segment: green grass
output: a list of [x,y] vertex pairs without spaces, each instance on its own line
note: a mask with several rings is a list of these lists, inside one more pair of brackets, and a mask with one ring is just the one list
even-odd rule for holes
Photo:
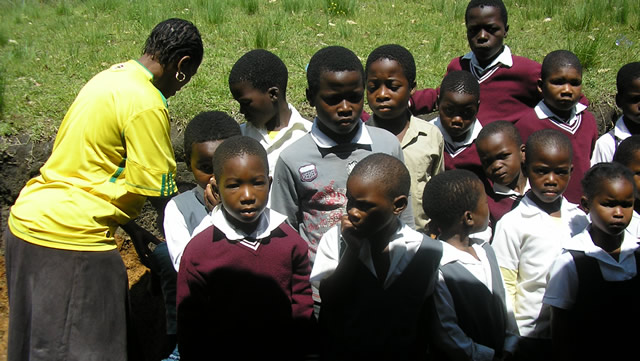
[[[0,136],[13,136],[26,133],[37,139],[49,139],[53,137],[67,109],[80,89],[93,75],[115,63],[139,57],[145,40],[154,25],[170,16],[192,20],[200,28],[205,46],[205,58],[197,74],[185,89],[169,100],[174,125],[180,129],[196,114],[205,110],[224,110],[240,121],[238,107],[229,94],[227,76],[234,62],[245,52],[257,47],[265,48],[279,55],[287,65],[290,73],[288,100],[298,107],[304,116],[313,117],[313,111],[305,100],[305,66],[316,51],[328,45],[343,45],[353,50],[364,63],[370,51],[382,44],[397,43],[407,47],[416,59],[418,88],[438,87],[450,59],[468,52],[464,22],[465,1],[441,0],[425,1],[325,0],[166,0],[161,3],[142,0],[1,0],[0,5]],[[624,63],[640,60],[640,2],[632,0],[568,1],[544,0],[506,0],[510,29],[506,42],[516,55],[526,56],[540,62],[549,51],[565,48],[575,52],[584,64],[584,91],[593,104],[613,104],[616,72]]]

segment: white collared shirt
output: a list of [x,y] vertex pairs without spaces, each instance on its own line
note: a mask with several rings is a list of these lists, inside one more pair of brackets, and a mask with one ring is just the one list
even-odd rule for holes
[[593,154],[591,160],[591,166],[601,162],[611,162],[612,160],[618,145],[625,139],[632,135],[625,123],[621,115],[616,122],[613,129],[599,137],[596,142]]
[[238,229],[234,228],[227,220],[222,208],[222,203],[220,203],[206,216],[196,228],[193,233],[192,238],[204,230],[213,225],[217,229],[224,233],[228,240],[236,241],[245,240],[245,245],[255,250],[259,247],[259,240],[267,237],[286,220],[285,216],[269,208],[265,208],[258,220],[258,224],[255,230],[251,234],[247,234]]
[[281,151],[294,142],[299,139],[310,131],[312,124],[310,121],[302,117],[292,104],[288,104],[291,115],[287,126],[277,132],[276,136],[272,138],[266,128],[257,128],[251,122],[246,122],[240,125],[242,135],[248,136],[257,140],[261,143],[267,152],[268,156],[269,170],[269,174],[273,176],[273,171],[278,158]]
[[437,127],[441,131],[445,144],[445,151],[450,154],[452,158],[459,154],[473,143],[482,129],[482,126],[479,120],[476,118],[474,122],[472,123],[463,140],[459,142],[453,141],[453,140],[446,130],[445,130],[439,117],[437,117],[429,122]]
[[568,119],[564,119],[555,114],[545,103],[542,99],[534,109],[536,114],[539,119],[548,119],[554,122],[557,126],[566,131],[573,134],[580,128],[582,117],[582,112],[588,107],[581,103],[577,103],[572,109],[571,114]]
[[571,309],[576,301],[579,286],[577,269],[573,258],[569,250],[583,251],[585,255],[597,259],[603,279],[610,282],[629,280],[637,275],[636,261],[634,253],[639,246],[636,238],[629,231],[625,230],[618,261],[601,248],[594,244],[587,228],[582,232],[574,237],[565,246],[565,252],[560,255],[554,263],[550,273],[550,278],[543,302],[552,306],[564,309]]
[[[311,137],[319,148],[330,148],[338,145],[339,144],[319,129],[318,124],[319,121],[317,117],[314,120],[310,133]],[[359,118],[357,121],[357,131],[350,143],[357,144],[372,145],[372,140],[369,133],[364,124]]]
[[528,179],[527,180],[524,189],[522,193],[519,193],[512,189],[506,186],[497,183],[493,183],[492,187],[494,192],[498,195],[509,196],[514,196],[519,197],[524,195],[530,189],[530,185]]
[[505,45],[502,51],[499,56],[495,59],[487,66],[483,68],[479,63],[478,59],[473,52],[469,52],[462,57],[462,59],[469,59],[471,64],[471,72],[476,78],[480,83],[490,77],[501,65],[509,68],[513,66],[513,61],[512,54],[509,47]]
[[[388,245],[389,249],[390,265],[383,287],[387,288],[402,274],[417,252],[422,242],[424,235],[402,223],[396,232],[392,235]],[[324,234],[319,244],[310,279],[313,287],[319,287],[322,280],[332,275],[339,263],[340,259],[340,245],[342,237],[340,225],[336,225]],[[372,261],[370,245],[367,240],[362,240],[362,246],[359,254],[359,258],[372,274],[377,275]],[[343,247],[347,247],[345,242]]]

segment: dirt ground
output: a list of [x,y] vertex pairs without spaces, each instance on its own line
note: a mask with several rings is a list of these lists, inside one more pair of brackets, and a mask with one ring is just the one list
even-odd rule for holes
[[[156,361],[161,359],[165,337],[165,321],[163,300],[159,286],[154,280],[149,270],[141,264],[132,244],[124,233],[117,233],[116,239],[127,270],[130,288],[130,300],[138,341],[144,353],[140,361]],[[27,138],[19,137],[11,139],[0,139],[0,195],[1,217],[0,230],[4,233],[9,207],[14,202],[23,186],[29,179],[38,174],[38,170],[50,154],[52,142],[34,143]],[[6,355],[8,319],[8,302],[4,261],[3,242],[0,241],[0,289],[0,361],[6,361]],[[176,179],[179,189],[183,191],[193,187],[191,172],[187,171],[182,158],[182,135],[178,129],[171,132],[178,165],[178,173]],[[590,107],[598,122],[601,134],[611,128],[617,116],[613,107],[607,104]],[[161,238],[160,233],[155,225],[155,213],[148,204],[137,222]]]

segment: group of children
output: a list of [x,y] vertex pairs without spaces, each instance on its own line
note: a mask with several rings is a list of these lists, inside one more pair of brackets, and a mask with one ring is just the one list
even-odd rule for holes
[[[169,359],[195,360],[204,358],[243,359],[255,358],[300,359],[317,355],[326,360],[382,359],[503,360],[585,359],[615,348],[622,353],[634,343],[605,343],[601,341],[632,340],[639,332],[622,327],[640,320],[633,302],[640,297],[638,271],[640,224],[638,195],[640,158],[640,116],[640,63],[630,63],[619,70],[617,104],[623,112],[614,129],[601,137],[582,91],[582,69],[578,57],[566,50],[550,52],[541,64],[515,55],[502,42],[509,28],[503,2],[471,0],[465,15],[470,53],[452,60],[439,88],[417,90],[414,56],[401,45],[382,45],[371,52],[364,68],[355,53],[343,47],[331,45],[316,52],[308,63],[306,96],[317,115],[310,123],[286,100],[287,68],[277,56],[266,50],[250,50],[235,63],[229,75],[229,89],[246,120],[241,126],[223,112],[205,112],[195,117],[185,129],[185,161],[196,179],[197,187],[174,198],[165,209],[164,226],[173,290],[165,292],[167,315],[178,344]],[[439,116],[429,122],[415,115],[436,110]],[[365,95],[372,114],[363,113]]]

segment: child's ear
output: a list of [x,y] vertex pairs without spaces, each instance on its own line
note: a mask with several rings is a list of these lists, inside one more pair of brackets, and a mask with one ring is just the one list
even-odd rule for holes
[[315,107],[315,102],[313,98],[314,98],[312,93],[310,89],[308,87],[305,91],[306,96],[307,100],[309,103],[311,107]]
[[279,88],[274,86],[275,87],[270,87],[267,91],[268,94],[272,103],[276,103],[278,101],[279,97]]
[[269,184],[268,187],[269,191],[270,191],[273,180],[272,176],[269,176],[268,179]]
[[588,200],[586,196],[582,196],[580,200],[580,204],[587,213],[589,213],[589,204]]
[[526,159],[525,146],[525,144],[521,144],[520,148],[521,154],[521,163],[523,163],[524,164]]
[[393,202],[394,208],[394,215],[398,215],[404,211],[408,205],[408,197],[405,195],[401,195],[397,197],[395,197]]
[[537,88],[539,93],[542,94],[542,92],[543,82],[541,78],[540,77],[537,81]]
[[507,38],[509,29],[509,25],[505,24],[505,32],[503,38]]
[[463,223],[466,227],[471,228],[474,224],[473,214],[472,212],[467,210],[467,211],[464,212],[462,222],[463,220]]
[[621,104],[622,102],[621,95],[620,93],[616,93],[615,99],[616,105],[620,108],[622,108]]
[[216,179],[214,175],[212,175],[210,179],[210,182],[212,190],[213,193],[219,196],[220,192],[219,191],[219,187],[218,187]]

